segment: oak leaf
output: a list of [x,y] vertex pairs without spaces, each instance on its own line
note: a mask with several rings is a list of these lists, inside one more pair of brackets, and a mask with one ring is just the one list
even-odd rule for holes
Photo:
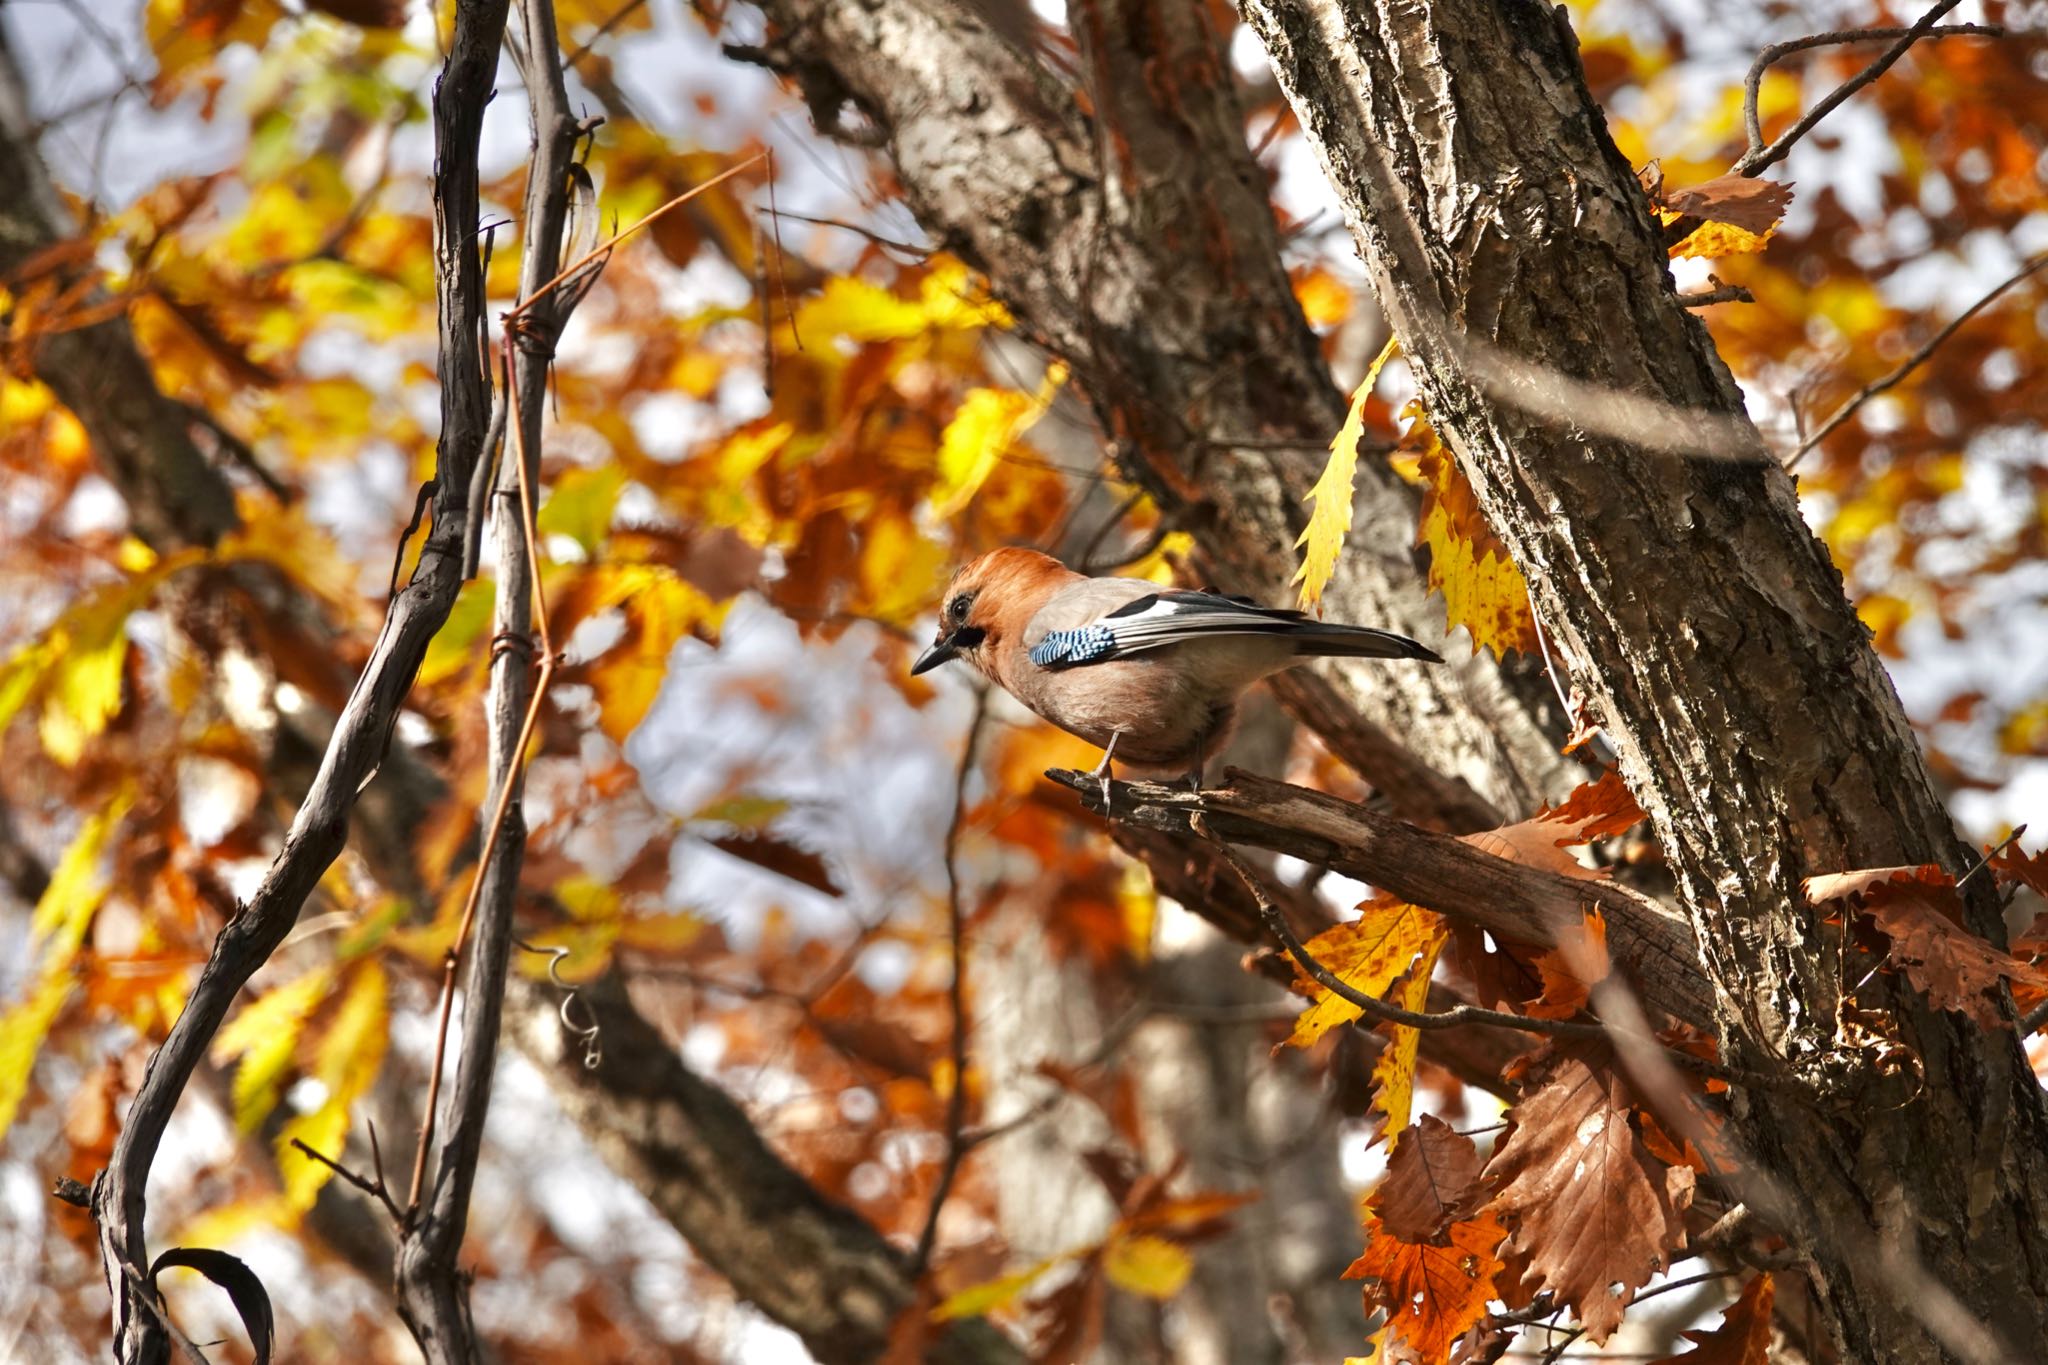
[[1584,910],[1582,928],[1564,932],[1558,946],[1536,955],[1535,964],[1543,981],[1541,996],[1525,1004],[1523,1011],[1532,1017],[1559,1020],[1570,1018],[1589,1003],[1591,987],[1607,977],[1611,971],[1604,917],[1597,910]]
[[[1392,1145],[1396,1145],[1408,1124],[1412,1108],[1415,1075],[1419,1056],[1420,1029],[1404,1024],[1389,1022],[1379,1024],[1378,1030],[1388,1041],[1374,1064],[1372,1075],[1374,1090],[1372,1106],[1385,1117],[1381,1131]],[[1388,1002],[1411,1013],[1424,1010],[1435,965],[1448,935],[1439,935],[1417,960],[1415,965],[1390,993]]]
[[1486,1175],[1501,1187],[1492,1207],[1512,1229],[1509,1247],[1528,1256],[1530,1277],[1572,1306],[1593,1341],[1603,1344],[1620,1323],[1626,1305],[1686,1242],[1684,1215],[1692,1200],[1695,1171],[1661,1161],[1647,1148],[1634,1126],[1629,1091],[1607,1042],[1563,1041],[1531,1065],[1523,1098],[1508,1111],[1513,1126],[1488,1165]]
[[1305,498],[1313,504],[1309,522],[1295,544],[1307,549],[1292,582],[1300,584],[1299,605],[1302,610],[1317,610],[1351,526],[1355,477],[1364,423],[1364,412],[1385,363],[1399,352],[1397,341],[1391,336],[1354,392],[1343,424],[1330,443],[1330,456],[1320,477]]
[[1428,585],[1444,598],[1449,627],[1465,626],[1470,632],[1475,650],[1484,646],[1503,656],[1508,650],[1535,651],[1539,644],[1526,581],[1503,543],[1493,533],[1455,459],[1445,449],[1416,404],[1407,409],[1415,420],[1403,441],[1404,447],[1420,445],[1415,464],[1423,492],[1416,543],[1430,549]]
[[1385,1309],[1390,1353],[1402,1343],[1423,1365],[1446,1365],[1452,1345],[1486,1315],[1489,1301],[1496,1297],[1495,1278],[1502,1266],[1496,1254],[1507,1232],[1492,1210],[1447,1225],[1438,1238],[1414,1243],[1395,1236],[1369,1208],[1365,1219],[1366,1249],[1344,1272],[1344,1278],[1371,1280],[1364,1293],[1367,1310]]
[[1937,864],[1859,870],[1807,878],[1802,885],[1815,904],[1853,897],[1891,944],[1889,956],[1935,1007],[1963,1013],[1985,1028],[2001,1027],[1999,984],[2005,978],[2017,987],[2048,988],[2048,972],[2001,949],[1963,927],[1960,896],[1949,874]]
[[1430,1242],[1443,1235],[1450,1224],[1471,1218],[1487,1200],[1488,1187],[1482,1176],[1484,1164],[1473,1141],[1434,1115],[1426,1115],[1404,1132],[1388,1158],[1386,1170],[1371,1199],[1381,1227],[1400,1240],[1412,1243]]
[[[1364,994],[1380,998],[1424,955],[1433,961],[1447,931],[1444,919],[1430,911],[1386,897],[1377,897],[1361,905],[1361,918],[1328,928],[1305,944],[1307,953],[1347,985]],[[1315,1002],[1299,1016],[1287,1045],[1310,1047],[1328,1030],[1361,1017],[1363,1009],[1319,984],[1297,965],[1298,984]]]
[[1722,1324],[1710,1331],[1689,1330],[1681,1333],[1698,1348],[1682,1355],[1663,1357],[1652,1365],[1768,1365],[1775,1283],[1770,1272],[1754,1275],[1734,1304],[1724,1310]]
[[1783,215],[1793,196],[1793,185],[1732,173],[1690,187],[1664,191],[1663,206],[1679,215],[1726,224],[1758,236],[1767,233]]

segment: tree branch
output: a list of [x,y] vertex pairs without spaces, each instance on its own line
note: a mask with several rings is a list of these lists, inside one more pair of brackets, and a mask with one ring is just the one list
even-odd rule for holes
[[[1818,35],[1768,47],[1756,58],[1745,79],[1744,113],[1749,148],[1732,169],[1734,173],[1752,177],[1785,157],[1800,140],[1846,100],[1881,77],[1922,37],[1953,34],[2004,35],[2002,27],[1967,24],[1937,28],[1937,21],[1957,6],[1960,0],[1941,0],[1910,28],[1857,30]],[[1876,38],[1896,38],[1880,56],[1821,100],[1789,130],[1767,146],[1763,145],[1757,105],[1762,77],[1770,65],[1788,54],[1817,46]]]
[[[1651,1008],[1697,1026],[1712,1020],[1711,998],[1686,923],[1654,903],[1611,881],[1569,878],[1499,858],[1462,839],[1427,831],[1319,792],[1230,769],[1222,786],[1197,793],[1158,784],[1112,783],[1110,801],[1116,818],[1145,828],[1211,837],[1193,828],[1199,814],[1213,837],[1282,853],[1372,884],[1416,905],[1521,941],[1556,947],[1562,934],[1581,925],[1585,908],[1598,909],[1607,921],[1610,950]],[[1046,776],[1078,793],[1090,809],[1101,809],[1101,784],[1086,773],[1053,769]]]
[[435,110],[439,151],[436,182],[438,279],[440,291],[443,415],[434,524],[411,582],[392,601],[372,656],[337,724],[311,788],[292,823],[283,848],[249,903],[222,933],[170,1035],[152,1058],[107,1168],[95,1183],[94,1205],[114,1308],[114,1352],[125,1365],[160,1365],[168,1343],[150,1315],[138,1312],[116,1266],[147,1263],[144,1222],[147,1176],[173,1109],[242,985],[283,941],[316,883],[346,843],[350,809],[382,760],[393,722],[432,637],[446,618],[460,584],[460,553],[469,469],[481,448],[488,406],[474,341],[482,307],[482,280],[472,241],[477,202],[476,143],[495,68],[506,0],[471,0],[458,8],[454,41],[437,92]]
[[[724,1091],[684,1065],[675,1049],[631,1004],[616,972],[585,988],[584,997],[607,1042],[597,1067],[585,1067],[582,1046],[557,1016],[553,1000],[540,984],[516,978],[510,988],[519,1021],[512,1038],[543,1073],[563,1108],[609,1165],[645,1195],[711,1269],[728,1280],[736,1293],[797,1335],[822,1365],[865,1365],[884,1356],[897,1317],[916,1308],[917,1287],[908,1256],[857,1214],[827,1198],[770,1149],[745,1114]],[[923,1358],[937,1365],[1022,1365],[1025,1356],[989,1323],[973,1319],[936,1326]]]
[[1838,407],[1784,462],[1788,472],[1796,469],[1808,453],[1841,426],[1871,399],[1893,388],[1924,363],[1965,324],[2009,290],[2048,265],[2048,251],[2030,258],[2016,271],[1975,301],[1940,329],[1889,373],[1866,385]]
[[[476,938],[464,992],[462,1046],[447,1132],[438,1151],[431,1196],[421,1200],[421,1174],[432,1139],[434,1102],[443,1059],[436,1055],[397,1276],[401,1313],[430,1365],[461,1365],[477,1355],[458,1261],[491,1093],[526,828],[520,803],[526,751],[554,664],[544,605],[537,605],[534,520],[548,374],[557,338],[583,291],[551,288],[560,278],[575,145],[582,128],[569,111],[552,0],[519,0],[520,40],[514,46],[529,105],[533,158],[527,182],[521,266],[521,305],[506,322],[508,426],[513,439],[495,494],[507,514],[497,517],[495,639],[514,646],[492,651],[485,845],[443,986],[444,1025],[455,965],[474,913]],[[529,637],[538,622],[539,653]]]

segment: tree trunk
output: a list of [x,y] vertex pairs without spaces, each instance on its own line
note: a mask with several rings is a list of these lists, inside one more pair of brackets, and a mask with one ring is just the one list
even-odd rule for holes
[[[2048,1113],[2010,1033],[1982,1033],[1884,976],[1859,991],[1860,1007],[1887,1009],[1925,1078],[1890,1077],[1840,1030],[1840,937],[1801,896],[1805,875],[1930,860],[1960,872],[1965,856],[1891,687],[1825,551],[1801,520],[1791,481],[1767,455],[1703,326],[1674,300],[1659,227],[1585,86],[1570,31],[1548,7],[1488,0],[1243,0],[1343,205],[1382,302],[1418,373],[1432,418],[1533,587],[1541,619],[1619,750],[1625,777],[1652,820],[1676,874],[1716,999],[1726,1060],[1803,1083],[1811,1103],[1762,1105],[1737,1092],[1737,1130],[1755,1174],[1743,1194],[1808,1258],[1818,1305],[1848,1360],[2016,1359],[2048,1336]],[[1971,895],[1972,927],[2002,941],[1987,883]]]

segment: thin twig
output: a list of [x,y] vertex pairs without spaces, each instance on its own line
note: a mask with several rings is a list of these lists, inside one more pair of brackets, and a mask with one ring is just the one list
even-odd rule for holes
[[[1941,0],[1918,21],[1904,31],[1878,58],[1826,96],[1784,134],[1766,147],[1753,144],[1733,168],[1735,174],[1753,176],[1784,158],[1795,144],[1836,108],[1860,90],[1876,81],[1907,52],[1914,43],[1933,32],[1939,19],[1957,6],[1961,0]],[[1758,84],[1746,85],[1746,117],[1753,117]],[[1755,82],[1760,83],[1762,72],[1757,65],[1750,70]],[[1759,61],[1764,68],[1770,64],[1760,56]]]
[[315,1149],[295,1136],[290,1143],[309,1158],[325,1166],[350,1184],[383,1204],[396,1223],[403,1220],[403,1214],[383,1184],[380,1176],[374,1181],[361,1175]]
[[572,69],[601,41],[612,33],[614,29],[644,6],[647,0],[627,0],[620,8],[608,17],[591,36],[563,59],[562,66],[564,70]]
[[1677,299],[1681,306],[1690,309],[1729,303],[1755,303],[1754,294],[1746,286],[1731,284],[1720,284],[1713,288],[1698,292],[1678,294]]
[[952,1020],[951,1059],[953,1072],[946,1117],[947,1151],[911,1263],[912,1280],[923,1277],[935,1245],[939,1221],[968,1148],[963,1139],[966,1110],[969,1019],[965,999],[965,920],[959,879],[957,854],[966,806],[966,785],[972,774],[989,712],[988,690],[984,687],[976,691],[973,715],[955,773],[953,810],[945,838],[944,867],[947,885],[947,916],[952,972],[948,997]]
[[1933,353],[1973,317],[2009,290],[2048,265],[2048,251],[2029,258],[2019,269],[1965,309],[1889,373],[1865,386],[1841,405],[1807,437],[1785,462],[1787,471],[1795,470],[1809,452],[1851,417],[1868,401],[1894,387],[1931,357]]
[[[406,1204],[408,1218],[418,1210],[428,1152],[432,1144],[456,975],[481,896],[485,878],[503,831],[512,794],[518,784],[509,778],[501,784],[486,829],[486,836],[453,942],[444,956],[442,987],[433,1066],[430,1071],[423,1122]],[[537,528],[521,421],[509,419],[521,513],[520,528],[529,561],[536,630],[540,638],[539,671],[512,752],[515,764],[523,762],[556,668],[556,653],[552,643],[539,569]],[[518,413],[521,401],[511,354],[516,330],[508,327],[502,332],[509,411]]]
[[560,271],[509,312],[507,322],[520,317],[568,279],[593,261],[606,255],[625,239],[644,228],[671,210],[748,169],[767,161],[768,153],[762,152],[677,195],[624,229],[616,232],[612,236]]
[[1773,44],[1761,50],[1745,77],[1743,109],[1747,141],[1745,157],[1734,169],[1748,175],[1782,158],[1794,142],[1845,98],[1882,74],[1884,67],[1869,69],[1831,95],[1779,143],[1767,148],[1762,135],[1759,107],[1761,83],[1769,68],[1785,57],[1814,48],[1881,40],[1905,40],[1883,60],[1886,67],[1913,42],[1923,37],[1972,36],[2004,37],[2007,30],[1997,25],[1967,24],[1925,26],[1953,5],[1945,5],[1913,27],[1877,27],[1827,32]]

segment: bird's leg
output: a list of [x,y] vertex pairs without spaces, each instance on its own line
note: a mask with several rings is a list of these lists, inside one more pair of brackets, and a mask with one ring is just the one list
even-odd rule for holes
[[1198,757],[1187,776],[1190,792],[1195,795],[1199,796],[1203,790],[1204,769],[1205,765],[1203,760]]
[[1104,815],[1109,815],[1111,806],[1111,766],[1114,750],[1122,732],[1113,730],[1110,742],[1106,747],[1100,763],[1090,774],[1101,782]]

